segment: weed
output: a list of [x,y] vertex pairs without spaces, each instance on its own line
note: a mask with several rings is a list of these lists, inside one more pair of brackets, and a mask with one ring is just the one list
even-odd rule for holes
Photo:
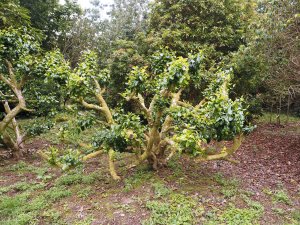
[[222,216],[221,215],[221,220],[225,222],[229,225],[238,224],[245,224],[243,225],[250,224],[248,225],[256,223],[261,216],[262,215],[260,211],[253,209],[241,209],[233,207],[231,208],[226,210]]
[[20,210],[21,212],[22,205],[26,204],[28,197],[27,195],[16,195],[18,196],[8,197],[6,196],[1,198],[0,205],[0,218],[3,218],[11,215],[18,214]]
[[280,216],[284,216],[285,215],[285,211],[281,208],[272,208],[272,211]]
[[292,217],[299,225],[300,223],[300,210],[298,209],[299,210],[294,210],[291,215],[292,215]]
[[168,164],[167,164],[169,168],[171,168],[173,172],[173,176],[176,178],[184,176],[183,175],[183,170],[181,164],[180,165],[178,158],[180,157],[177,155],[175,156],[169,161],[168,160]]
[[278,190],[274,192],[273,195],[273,200],[274,202],[283,203],[289,205],[293,204],[292,203],[286,191],[284,190]]
[[234,187],[225,187],[227,188],[222,188],[221,192],[224,196],[226,198],[230,198],[234,196],[238,193],[238,189]]
[[214,178],[217,183],[222,186],[229,186],[238,187],[239,183],[240,182],[236,179],[235,178],[231,179],[227,179],[221,174],[219,173],[215,175]]
[[222,214],[217,217],[213,216],[213,220],[208,221],[206,224],[212,225],[213,224],[220,224],[235,225],[239,224],[248,225],[257,224],[259,219],[262,215],[262,211],[251,208],[247,208],[241,209],[234,206],[231,206],[225,210]]
[[8,186],[0,188],[0,195],[8,192],[13,190],[19,192],[21,192],[28,191],[28,192],[40,189],[41,189],[46,185],[43,183],[29,183],[24,181],[22,182],[18,182],[13,185]]
[[54,187],[50,189],[44,193],[44,195],[48,200],[49,202],[49,200],[53,202],[69,196],[72,194],[70,190],[68,190],[64,187]]
[[180,194],[171,194],[169,201],[153,201],[147,202],[146,207],[151,211],[151,215],[149,219],[145,220],[143,223],[144,225],[161,224],[167,224],[165,225],[172,224],[174,225],[179,224],[191,224],[195,223],[196,218],[198,213],[197,214],[196,208],[197,204],[195,200]]
[[37,167],[30,165],[27,164],[23,161],[21,161],[16,164],[11,166],[9,169],[9,171],[15,172],[19,172],[21,173],[25,172],[29,172],[33,173],[37,175],[37,179],[47,180],[52,178],[52,176],[50,175],[46,175],[47,171],[48,173],[49,168],[43,167]]
[[104,179],[103,178],[103,176],[100,171],[96,171],[94,172],[93,172],[87,175],[83,175],[82,178],[82,183],[85,184],[93,184],[98,180]]
[[88,187],[81,189],[77,192],[77,196],[80,198],[85,198],[92,194],[93,193],[93,189],[91,187]]
[[64,185],[70,186],[71,185],[78,184],[82,183],[82,176],[84,176],[80,173],[72,173],[70,174],[65,174],[58,178],[55,183],[57,186]]
[[122,204],[114,206],[115,209],[120,209],[124,212],[129,213],[134,213],[135,211],[135,209],[131,206],[127,204]]
[[11,187],[9,186],[4,186],[6,187],[1,187],[0,190],[0,195],[2,195],[10,191],[11,189]]
[[61,216],[60,212],[57,211],[53,209],[48,210],[44,211],[42,215],[44,219],[48,222],[52,224],[61,224],[60,220]]
[[16,191],[25,191],[31,189],[32,185],[32,184],[25,182],[19,182],[12,186],[12,188]]
[[125,180],[125,184],[124,191],[127,192],[128,192],[133,189],[136,188],[141,185],[147,180],[149,180],[152,176],[153,174],[147,171],[139,170],[141,171],[138,171],[133,175],[126,179]]
[[86,175],[81,172],[72,171],[67,174],[63,175],[57,179],[55,183],[57,187],[58,186],[61,185],[65,185],[69,186],[77,184],[92,184],[96,182],[98,180],[100,180],[102,175],[98,171],[90,174]]
[[48,202],[51,202],[43,196],[39,196],[35,198],[30,201],[29,202],[28,207],[27,205],[27,210],[32,211],[41,210],[45,208],[49,205]]
[[156,198],[159,198],[166,195],[170,194],[171,192],[164,184],[160,182],[157,182],[153,184],[152,185],[154,189],[154,193]]
[[237,179],[225,179],[223,175],[218,173],[214,176],[214,180],[221,186],[222,186],[221,192],[224,196],[226,198],[230,198],[238,194],[238,190],[239,182]]
[[249,207],[255,210],[262,212],[264,211],[264,206],[259,203],[259,202],[251,200],[248,196],[244,195],[242,195],[243,200],[246,202]]
[[20,161],[16,164],[12,165],[9,169],[11,171],[23,171],[27,169],[28,165],[23,161]]
[[73,222],[74,225],[91,225],[94,219],[92,216],[88,216],[88,217],[80,221]]
[[265,188],[261,191],[267,195],[271,196],[273,193],[273,191],[272,190],[268,188]]

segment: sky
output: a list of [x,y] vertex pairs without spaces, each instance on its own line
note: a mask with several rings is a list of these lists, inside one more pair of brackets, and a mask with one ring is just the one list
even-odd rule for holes
[[[77,0],[80,6],[85,9],[89,7],[90,5],[91,7],[90,0]],[[101,0],[100,2],[103,4],[112,4],[113,2],[113,0]],[[64,0],[58,0],[61,2],[59,3],[64,3]]]

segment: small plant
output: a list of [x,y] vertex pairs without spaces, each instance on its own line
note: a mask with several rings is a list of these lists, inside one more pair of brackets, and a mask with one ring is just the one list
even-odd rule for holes
[[125,184],[124,191],[127,192],[131,191],[132,189],[136,188],[141,185],[146,181],[150,179],[152,176],[153,175],[149,172],[145,172],[147,171],[139,170],[141,171],[137,171],[135,174],[128,178],[124,180]]
[[72,194],[70,190],[68,190],[64,187],[54,187],[45,192],[44,197],[45,195],[45,198],[53,202],[69,196]]
[[[153,201],[147,202],[146,207],[151,211],[151,215],[149,219],[146,220],[142,223],[145,225],[159,224],[166,225],[172,224],[173,225],[190,224],[194,224],[196,221],[196,217],[200,215],[201,212],[196,210],[197,202],[193,199],[180,194],[170,194],[170,200],[160,201]],[[203,208],[198,208],[201,209]]]
[[23,161],[19,161],[17,164],[13,165],[10,167],[10,171],[23,171],[27,169],[28,167],[28,165]]
[[43,121],[39,120],[35,120],[34,123],[30,124],[25,127],[25,129],[27,133],[27,135],[32,136],[37,136],[50,130],[55,124],[55,123],[48,119],[48,120]]
[[79,150],[67,149],[64,150],[64,154],[60,155],[61,150],[55,147],[52,146],[48,148],[48,151],[44,152],[40,152],[41,156],[47,160],[51,165],[59,165],[64,171],[82,164],[82,157],[83,157],[80,151]]
[[239,182],[237,179],[227,179],[221,174],[216,174],[214,178],[217,183],[222,186],[221,193],[223,194],[225,198],[230,198],[238,194],[238,190]]
[[0,187],[0,197],[3,193],[4,194],[10,191],[11,189],[11,187],[9,186],[5,186],[7,187]]
[[249,207],[255,210],[262,212],[264,211],[264,206],[259,203],[259,202],[251,200],[248,196],[244,195],[242,195],[243,200],[246,202]]
[[273,201],[283,203],[289,205],[293,204],[292,203],[289,197],[287,192],[284,190],[278,190],[274,192],[273,195]]
[[88,187],[81,189],[77,192],[77,196],[81,198],[85,198],[92,194],[93,193],[93,189],[91,187]]
[[53,223],[58,224],[62,224],[62,223],[61,221],[60,223],[61,213],[55,210],[52,209],[44,211],[42,215],[44,219],[48,222],[51,222],[53,225]]
[[209,220],[206,224],[212,225],[217,224],[238,225],[238,224],[249,225],[258,224],[258,221],[262,215],[262,211],[251,208],[250,209],[246,208],[242,209],[238,208],[232,205],[224,211],[221,215],[217,216],[213,216],[211,220]]
[[154,189],[154,193],[156,198],[159,198],[167,195],[171,193],[171,192],[164,184],[160,182],[157,182],[152,185]]
[[285,211],[281,208],[272,208],[272,211],[280,216],[284,216],[285,215]]
[[294,210],[291,215],[292,215],[292,218],[297,222],[295,223],[300,223],[300,210],[298,209],[299,210]]
[[68,186],[82,183],[82,179],[83,175],[80,173],[75,173],[74,172],[67,174],[63,175],[57,179],[55,183],[57,187],[58,186],[64,185]]

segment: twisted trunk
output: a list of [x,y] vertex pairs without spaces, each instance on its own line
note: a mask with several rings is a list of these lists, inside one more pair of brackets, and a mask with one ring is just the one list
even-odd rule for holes
[[[14,94],[17,98],[18,102],[17,106],[11,109],[7,101],[4,102],[4,106],[6,114],[4,118],[0,123],[0,133],[3,137],[3,142],[7,147],[12,149],[14,155],[18,158],[22,156],[21,148],[23,148],[23,136],[21,135],[19,127],[15,118],[21,111],[26,110],[26,103],[24,98],[22,94],[22,87],[25,82],[25,78],[18,82],[13,71],[12,64],[6,60],[6,63],[8,70],[9,75],[7,79],[3,74],[0,74],[0,80],[10,87]],[[11,137],[7,131],[7,127],[11,124],[16,137],[16,141]]]

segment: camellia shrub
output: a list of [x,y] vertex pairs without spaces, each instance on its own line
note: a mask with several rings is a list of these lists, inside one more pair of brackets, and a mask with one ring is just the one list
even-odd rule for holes
[[[78,156],[78,151],[74,151],[73,165],[103,153],[107,153],[110,172],[114,179],[119,179],[114,164],[115,152],[131,152],[135,158],[135,163],[127,166],[128,169],[145,162],[150,164],[155,170],[166,164],[175,154],[187,154],[199,161],[220,160],[232,160],[228,159],[240,146],[243,138],[243,134],[252,128],[247,126],[245,119],[246,109],[243,99],[230,99],[228,95],[232,73],[230,70],[225,71],[221,69],[215,74],[207,73],[202,65],[203,55],[191,55],[187,58],[177,57],[167,52],[161,52],[154,55],[151,64],[145,67],[135,67],[129,75],[126,90],[121,94],[126,101],[134,102],[136,111],[127,111],[119,108],[111,109],[105,101],[105,88],[110,79],[106,70],[100,70],[97,65],[97,55],[92,52],[85,52],[78,66],[70,75],[68,82],[70,93],[80,104],[88,109],[97,111],[105,120],[104,126],[95,134],[92,141],[95,151],[87,155]],[[206,84],[199,102],[194,104],[184,100],[185,91],[190,85],[199,82]],[[42,154],[54,164],[62,164],[64,157],[59,157],[51,152]],[[231,146],[222,144],[225,141],[233,141]],[[68,153],[68,163],[72,156]]]
[[[40,47],[40,41],[37,34],[36,34],[28,28],[24,27],[16,29],[12,27],[0,30],[0,101],[3,105],[6,113],[1,117],[0,124],[0,144],[11,150],[16,157],[20,157],[22,155],[23,139],[24,135],[21,134],[16,118],[19,113],[23,111],[31,111],[26,106],[26,97],[35,91],[32,83],[39,79],[46,83],[51,80],[55,82],[56,88],[59,84],[58,80],[67,80],[62,77],[69,73],[69,69],[68,64],[64,61],[63,56],[57,51],[43,53]],[[28,99],[37,103],[38,99]],[[42,84],[38,87],[37,85],[35,88],[43,88]],[[38,97],[42,99],[43,95]],[[25,96],[24,92],[28,93]]]

